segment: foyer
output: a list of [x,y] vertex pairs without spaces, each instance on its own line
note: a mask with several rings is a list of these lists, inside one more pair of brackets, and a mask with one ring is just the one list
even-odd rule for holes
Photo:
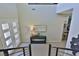
[[19,4],[15,3],[4,3],[0,4],[0,56],[69,56],[67,55],[71,56],[75,55],[73,56],[79,55],[79,51],[78,46],[79,48],[79,42],[78,44],[79,40],[78,40],[79,38],[79,32],[78,34],[79,30],[78,25],[79,25],[78,21],[79,17],[78,19],[79,11],[78,13],[79,7],[78,9],[79,5],[79,4],[71,3],[63,4],[65,3],[17,3]]

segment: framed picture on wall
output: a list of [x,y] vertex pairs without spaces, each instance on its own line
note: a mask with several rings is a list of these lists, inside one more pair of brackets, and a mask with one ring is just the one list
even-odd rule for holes
[[40,32],[47,32],[47,25],[34,25],[35,27],[35,31]]

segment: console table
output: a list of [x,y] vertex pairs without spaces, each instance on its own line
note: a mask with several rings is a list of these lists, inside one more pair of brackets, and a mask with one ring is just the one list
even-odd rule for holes
[[37,36],[32,36],[30,37],[31,43],[39,44],[46,43],[46,36],[36,35]]

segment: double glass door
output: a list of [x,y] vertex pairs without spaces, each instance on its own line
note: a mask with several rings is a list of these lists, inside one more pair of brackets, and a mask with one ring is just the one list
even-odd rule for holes
[[0,30],[2,34],[1,33],[2,38],[1,36],[2,39],[1,39],[3,47],[6,48],[12,48],[17,47],[20,43],[19,30],[18,22],[14,21],[12,22],[4,22],[0,24],[1,26],[0,25],[1,29]]

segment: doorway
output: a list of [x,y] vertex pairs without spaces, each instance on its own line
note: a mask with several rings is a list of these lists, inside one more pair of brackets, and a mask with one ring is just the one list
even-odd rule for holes
[[65,21],[64,24],[63,30],[62,41],[65,41],[65,45],[66,44],[69,32],[71,23],[72,17],[72,15],[69,15],[68,20]]

